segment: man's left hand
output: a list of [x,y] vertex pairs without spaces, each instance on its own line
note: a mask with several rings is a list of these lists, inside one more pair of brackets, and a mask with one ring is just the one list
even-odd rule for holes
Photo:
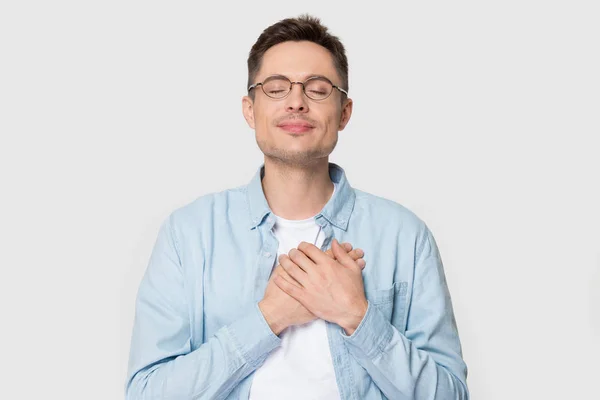
[[288,255],[282,254],[279,258],[279,262],[284,269],[299,285],[295,285],[278,276],[273,282],[289,295],[293,297],[317,317],[337,324],[344,329],[347,335],[351,335],[356,329],[365,315],[368,305],[365,295],[361,268],[346,252],[335,238],[332,242],[331,249],[335,258],[333,259],[317,247],[307,242],[300,243],[297,249],[291,249]]

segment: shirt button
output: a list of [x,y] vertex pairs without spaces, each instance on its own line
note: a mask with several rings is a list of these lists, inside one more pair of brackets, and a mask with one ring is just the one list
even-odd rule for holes
[[271,257],[271,253],[269,252],[264,252],[263,254],[265,258],[269,258]]

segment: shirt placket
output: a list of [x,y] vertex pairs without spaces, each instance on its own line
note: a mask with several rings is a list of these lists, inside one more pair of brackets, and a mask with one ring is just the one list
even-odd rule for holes
[[[346,400],[347,399],[358,400],[358,396],[354,382],[354,377],[350,363],[350,357],[345,345],[340,334],[341,328],[335,323],[326,322],[328,340],[339,392],[341,399]],[[322,215],[316,217],[316,222],[322,227],[325,237],[321,250],[325,251],[329,248],[332,241],[335,238],[332,226]],[[336,238],[341,242],[343,238]]]
[[255,284],[254,287],[255,301],[259,301],[263,299],[266,288],[273,269],[276,264],[278,251],[279,243],[273,231],[275,220],[273,216],[269,215],[264,222],[257,227],[261,235],[261,247],[257,259]]

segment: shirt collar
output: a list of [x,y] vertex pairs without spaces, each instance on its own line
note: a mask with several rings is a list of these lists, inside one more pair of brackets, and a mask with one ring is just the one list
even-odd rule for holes
[[[348,225],[351,213],[353,209],[356,196],[354,190],[350,185],[346,177],[345,171],[338,165],[333,163],[329,163],[329,173],[331,180],[337,184],[335,192],[321,211],[316,217],[322,216],[332,224],[341,229],[346,230]],[[247,193],[251,222],[250,229],[253,229],[262,223],[266,217],[272,213],[265,197],[261,182],[264,175],[264,163],[263,163],[247,186]]]

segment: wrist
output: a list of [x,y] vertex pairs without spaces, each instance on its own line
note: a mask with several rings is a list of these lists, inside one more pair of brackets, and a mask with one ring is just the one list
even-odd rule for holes
[[363,320],[368,308],[368,303],[366,299],[363,301],[356,305],[348,315],[340,326],[344,329],[345,333],[349,336],[353,334]]
[[261,300],[258,304],[260,310],[262,314],[273,333],[278,336],[281,332],[287,328],[288,326],[283,318],[277,315],[276,309],[270,306],[265,300]]

